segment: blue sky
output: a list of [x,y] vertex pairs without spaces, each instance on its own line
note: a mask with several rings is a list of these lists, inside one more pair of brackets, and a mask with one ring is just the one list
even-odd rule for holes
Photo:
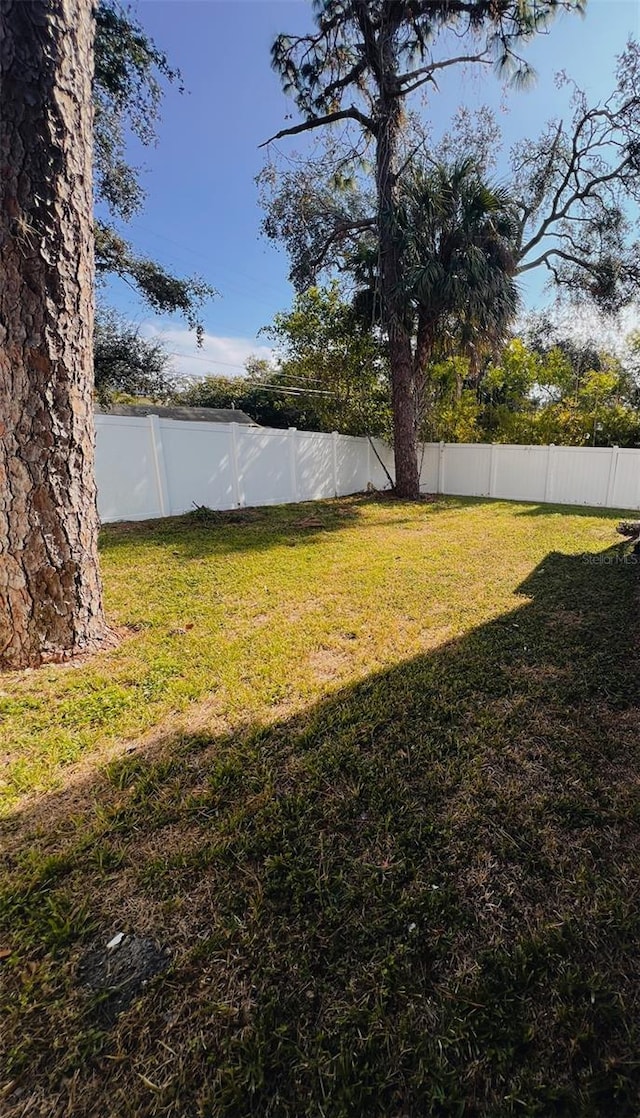
[[[266,341],[256,337],[260,328],[291,303],[292,290],[287,280],[288,259],[260,235],[261,214],[254,180],[266,160],[258,145],[286,124],[285,115],[296,110],[281,92],[277,76],[270,68],[270,43],[279,32],[303,32],[311,28],[311,6],[304,0],[141,0],[132,7],[143,26],[183,74],[187,91],[183,96],[171,87],[165,97],[157,147],[149,150],[132,143],[129,154],[132,162],[144,168],[143,183],[149,194],[144,209],[124,231],[138,249],[183,274],[199,272],[221,292],[205,309],[206,342],[200,352],[180,319],[155,319],[124,285],[113,280],[104,293],[104,299],[144,326],[146,332],[161,332],[170,350],[183,356],[175,362],[184,372],[239,374],[249,352],[268,353]],[[539,76],[533,90],[504,93],[493,74],[457,71],[423,107],[437,133],[444,130],[461,101],[472,107],[487,103],[498,112],[506,150],[517,139],[536,135],[548,118],[566,113],[566,94],[557,91],[552,76],[563,68],[594,97],[605,95],[611,86],[614,61],[630,34],[640,35],[640,0],[588,0],[587,17],[563,16],[526,51]],[[524,295],[530,306],[545,301],[541,277],[529,283]],[[295,138],[278,143],[279,150],[291,154],[305,145]]]

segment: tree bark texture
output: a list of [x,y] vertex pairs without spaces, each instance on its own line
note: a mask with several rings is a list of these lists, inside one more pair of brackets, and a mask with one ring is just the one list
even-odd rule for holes
[[397,67],[393,27],[380,30],[379,88],[380,92],[377,120],[378,127],[376,143],[376,178],[378,209],[378,226],[383,323],[387,330],[392,396],[395,473],[395,492],[400,497],[417,499],[420,494],[417,435],[416,381],[413,362],[411,329],[406,320],[406,310],[402,290],[403,265],[401,241],[397,225],[398,190],[397,161],[402,108],[394,85]]
[[17,669],[91,649],[105,636],[97,551],[98,523],[94,475],[93,362],[92,102],[93,20],[91,0],[0,0],[0,165],[1,177],[0,252],[0,668]]

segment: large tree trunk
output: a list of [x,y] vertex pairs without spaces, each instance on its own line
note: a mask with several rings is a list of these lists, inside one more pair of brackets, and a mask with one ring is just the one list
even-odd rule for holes
[[395,478],[395,491],[398,497],[418,499],[420,494],[415,388],[410,335],[406,331],[389,326],[389,355],[391,374]]
[[417,427],[419,437],[426,438],[425,429],[425,417],[428,405],[428,394],[429,388],[428,375],[433,353],[433,325],[424,309],[420,309],[418,313],[417,330],[413,361],[416,401]]
[[398,190],[397,173],[397,152],[402,110],[395,86],[397,62],[392,29],[380,31],[380,91],[376,148],[376,175],[382,307],[382,323],[387,332],[392,393],[395,475],[395,490],[398,496],[415,499],[420,496],[417,433],[416,381],[413,364],[411,333],[402,292],[403,263],[402,248],[397,225]]
[[0,668],[17,669],[92,648],[105,636],[98,563],[92,391],[93,275],[92,205],[92,123],[93,21],[91,0],[0,0],[0,146],[2,173],[2,208],[0,216]]

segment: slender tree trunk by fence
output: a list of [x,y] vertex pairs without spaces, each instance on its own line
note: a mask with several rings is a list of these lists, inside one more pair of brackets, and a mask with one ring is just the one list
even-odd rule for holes
[[401,497],[417,499],[420,494],[417,435],[416,383],[413,362],[411,331],[406,319],[406,310],[402,290],[403,265],[401,242],[397,220],[398,196],[398,140],[400,132],[401,107],[394,84],[397,64],[393,27],[390,23],[381,39],[381,67],[378,128],[376,142],[376,181],[378,197],[378,228],[383,319],[387,332],[392,395],[395,472],[395,492]]
[[92,192],[92,114],[93,20],[91,0],[0,0],[0,164],[2,173],[0,227],[0,668],[16,669],[91,648],[105,637],[98,566],[92,389],[93,275]]

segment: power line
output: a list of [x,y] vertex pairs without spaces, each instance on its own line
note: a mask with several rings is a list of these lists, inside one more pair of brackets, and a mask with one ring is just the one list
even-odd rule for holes
[[336,394],[329,390],[311,389],[307,389],[291,386],[282,386],[261,382],[257,382],[255,387],[270,389],[292,395],[322,395],[333,396]]
[[[249,386],[257,388],[261,391],[274,394],[279,394],[287,396],[301,396],[306,397],[310,395],[336,397],[336,393],[329,390],[306,389],[290,386],[281,386],[259,382],[255,382]],[[199,378],[195,374],[193,378],[200,384],[204,378]]]
[[[246,372],[246,366],[227,362],[221,361],[214,357],[207,357],[199,355],[192,355],[182,354],[171,351],[167,351],[168,355],[174,357],[183,358],[187,360],[199,360],[214,365],[221,365],[225,367],[240,369]],[[310,385],[323,383],[317,379],[308,379],[291,374],[284,374],[288,379],[298,381],[303,385],[312,384]]]
[[[189,246],[182,244],[167,236],[137,222],[129,222],[131,226],[143,232],[163,240],[184,252],[197,257],[208,262],[211,260],[209,256]],[[280,293],[275,284],[266,283],[260,278],[249,274],[240,270],[224,265],[222,270],[240,277],[263,288],[270,288],[272,291]],[[239,294],[246,294],[240,291]]]
[[298,381],[305,385],[322,384],[322,381],[317,378],[310,378],[306,377],[298,376],[294,374],[287,373],[283,373],[282,376],[294,381]]
[[[203,361],[209,364],[216,364],[231,368],[240,369],[246,372],[245,366],[233,363],[222,361],[214,357],[208,357],[197,355],[191,355],[170,351],[166,351],[169,356],[176,357],[191,361],[192,360],[198,360]],[[159,335],[160,339],[163,335]]]

